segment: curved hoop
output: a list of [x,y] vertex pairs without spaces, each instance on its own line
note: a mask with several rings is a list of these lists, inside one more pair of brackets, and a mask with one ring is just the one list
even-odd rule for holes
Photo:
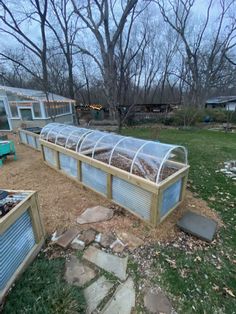
[[80,153],[81,151],[82,146],[84,141],[88,136],[89,135],[95,132],[96,131],[89,130],[88,133],[86,133],[85,132],[84,137],[80,145],[79,152],[78,150],[79,140],[76,147],[76,152]]
[[93,149],[92,156],[93,160],[94,158],[94,156],[95,150],[98,144],[99,144],[102,139],[110,135],[111,134],[106,134],[104,135],[100,138],[98,140],[95,145]]
[[56,137],[55,144],[57,144],[57,142],[58,138],[62,131],[67,129],[68,127],[70,129],[72,127],[68,126],[65,126],[65,127],[61,129],[58,133]]
[[[55,127],[50,127],[49,126],[51,124],[46,124],[48,125],[45,125],[42,129],[40,133],[40,138],[42,138],[42,134],[45,129],[46,131],[48,127],[49,127],[49,132],[47,133],[48,136],[48,133],[50,132],[52,128],[53,128]],[[56,124],[59,125],[57,122]],[[54,125],[55,125],[55,124],[54,124]]]
[[130,173],[132,174],[134,164],[137,157],[139,153],[143,148],[145,146],[150,143],[152,142],[149,141],[147,142],[146,142],[142,145],[141,146],[137,151],[134,156],[133,159],[130,169]]
[[185,147],[181,146],[175,146],[171,148],[165,155],[161,163],[160,162],[160,166],[158,170],[156,179],[156,183],[159,183],[159,178],[162,168],[168,157],[171,153],[171,152],[177,148],[180,148],[184,150],[185,156],[185,164],[187,164],[187,151]]
[[116,149],[117,145],[118,145],[124,140],[128,138],[129,137],[122,137],[115,145],[111,152],[111,154],[109,158],[109,166],[111,164],[111,160],[115,149]]
[[53,126],[49,132],[48,132],[46,140],[48,141],[49,134],[55,129],[59,126],[64,124],[57,124],[54,128]]

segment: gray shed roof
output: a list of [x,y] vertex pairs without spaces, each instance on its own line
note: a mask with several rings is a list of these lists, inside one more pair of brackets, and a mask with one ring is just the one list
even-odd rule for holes
[[236,101],[236,96],[219,96],[217,97],[211,98],[206,101],[206,104],[220,104],[225,103],[232,102]]
[[21,96],[34,100],[39,101],[48,101],[46,100],[53,101],[57,101],[74,102],[76,101],[56,94],[50,93],[48,93],[48,100],[45,92],[37,90],[20,88],[13,87],[0,85],[0,90],[4,90],[4,91],[8,92]]

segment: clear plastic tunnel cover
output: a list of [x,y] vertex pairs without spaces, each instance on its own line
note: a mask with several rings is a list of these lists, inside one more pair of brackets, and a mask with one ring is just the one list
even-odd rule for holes
[[171,145],[153,141],[148,141],[130,137],[126,137],[110,133],[98,131],[55,123],[50,123],[43,128],[40,135],[40,138],[78,153],[123,170],[153,182],[159,183],[176,172],[187,164],[187,152],[185,148],[181,146]]

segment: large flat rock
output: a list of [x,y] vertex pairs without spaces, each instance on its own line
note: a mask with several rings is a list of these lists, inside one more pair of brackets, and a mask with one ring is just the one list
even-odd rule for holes
[[80,231],[74,228],[72,228],[68,230],[59,237],[58,238],[56,241],[56,243],[60,246],[64,248],[67,248],[69,245],[78,234],[79,232]]
[[209,218],[200,215],[190,211],[186,213],[185,213],[183,217],[177,222],[178,227],[182,230],[188,233],[208,242],[212,241],[216,231],[217,227],[217,222]]
[[160,313],[171,314],[172,310],[172,306],[169,300],[165,295],[164,293],[160,291],[156,292],[152,292],[151,289],[145,294],[144,299],[144,304],[147,310],[151,313]]
[[140,246],[142,246],[144,243],[145,242],[141,239],[137,237],[131,233],[122,231],[118,231],[117,234],[118,238],[125,244],[127,245],[130,250],[133,250]]
[[69,261],[66,261],[66,263],[65,280],[70,284],[81,287],[94,278],[95,278],[96,274],[94,270],[86,265],[79,261],[76,256],[71,256]]
[[128,257],[122,258],[106,253],[92,246],[90,246],[85,252],[83,256],[83,258],[94,264],[99,267],[111,273],[123,281],[125,280],[127,276],[126,271],[127,267]]
[[100,278],[85,289],[84,290],[84,296],[86,300],[87,306],[86,313],[89,314],[93,312],[98,306],[101,302],[108,294],[110,290],[114,285],[114,284],[109,281],[103,276]]
[[91,223],[109,220],[110,219],[113,217],[113,210],[109,208],[101,206],[94,206],[96,207],[87,208],[77,219],[77,223],[82,224]]
[[132,310],[135,306],[135,294],[134,283],[132,279],[133,278],[128,278],[126,282],[122,284],[119,285],[116,291],[111,299],[110,299],[101,312],[103,314],[130,314]]

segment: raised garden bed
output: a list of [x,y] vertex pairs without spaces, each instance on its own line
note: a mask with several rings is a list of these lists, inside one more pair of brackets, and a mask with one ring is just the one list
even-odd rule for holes
[[44,231],[42,221],[40,217],[39,208],[37,198],[37,193],[32,191],[6,191],[1,192],[0,203],[1,210],[0,223],[0,305],[6,294],[13,283],[19,275],[23,271],[39,252],[44,242]]
[[31,128],[19,129],[18,131],[20,142],[21,143],[31,147],[32,148],[33,148],[40,151],[39,137],[40,131],[41,133],[41,128],[37,127],[33,127],[35,128]]
[[159,143],[160,142],[146,141],[128,137],[123,137],[118,135],[54,123],[43,127],[40,137],[40,142],[44,161],[52,167],[111,200],[115,203],[122,206],[130,211],[140,218],[153,225],[156,226],[168,216],[183,200],[185,191],[189,166],[187,164],[187,154],[184,147]]

